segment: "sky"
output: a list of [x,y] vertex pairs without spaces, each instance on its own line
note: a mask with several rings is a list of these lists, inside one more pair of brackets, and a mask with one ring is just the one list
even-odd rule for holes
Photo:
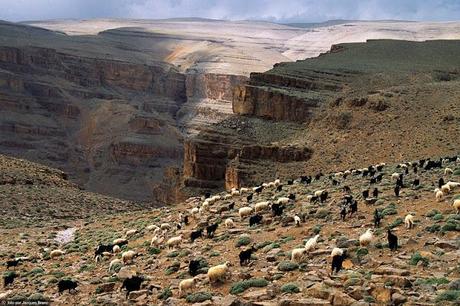
[[217,19],[242,20],[265,20],[277,22],[317,22],[336,19],[357,20],[380,20],[384,19],[403,20],[441,21],[460,20],[460,0],[324,0],[0,0],[0,19],[11,21],[58,19],[123,18],[157,19],[183,17],[197,17]]

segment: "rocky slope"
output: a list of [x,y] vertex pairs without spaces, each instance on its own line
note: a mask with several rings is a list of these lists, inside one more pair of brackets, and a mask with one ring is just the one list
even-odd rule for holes
[[[394,182],[391,177],[392,172],[402,173],[403,169],[395,165],[386,165],[378,174],[384,175],[381,182],[370,184],[370,178],[359,174],[342,177],[327,174],[307,185],[296,181],[291,185],[281,180],[282,191],[276,191],[274,187],[267,187],[248,203],[246,193],[224,199],[227,193],[218,193],[221,197],[196,219],[190,217],[190,223],[177,230],[175,226],[159,235],[165,239],[182,234],[184,238],[178,247],[166,248],[162,242],[158,247],[150,246],[150,241],[154,235],[149,225],[159,225],[166,222],[172,225],[179,221],[179,213],[189,214],[192,208],[201,206],[203,202],[201,198],[191,198],[180,205],[108,217],[98,217],[85,223],[71,221],[48,227],[36,228],[32,227],[8,229],[0,237],[0,259],[5,262],[12,255],[27,257],[15,268],[1,268],[4,275],[17,274],[14,283],[0,292],[9,299],[51,300],[53,304],[108,305],[184,305],[201,302],[205,305],[356,305],[457,305],[460,299],[459,240],[460,220],[452,206],[453,199],[458,198],[460,189],[453,189],[441,202],[435,202],[433,190],[442,176],[445,181],[458,181],[460,177],[460,166],[458,162],[443,162],[442,167],[427,171],[419,166],[416,174],[412,166],[404,177],[404,186],[398,198],[393,192]],[[100,243],[109,243],[115,238],[124,237],[126,230],[137,230],[123,250],[133,250],[139,254],[132,263],[114,265],[114,271],[108,271],[109,262],[121,254],[104,257],[100,262],[94,262],[94,248]],[[286,204],[283,215],[275,218],[270,210],[259,212],[263,217],[261,224],[249,227],[247,218],[240,220],[238,209],[265,200],[272,201],[292,193],[296,198]],[[192,260],[201,260],[202,269],[197,277],[196,287],[180,297],[177,286],[181,280],[189,278],[188,263]],[[344,194],[343,186],[349,186],[353,197],[358,201],[358,212],[341,220],[339,213]],[[209,267],[228,261],[232,264],[224,281],[216,284],[210,284],[205,273]],[[319,233],[318,245],[298,263],[291,262],[290,252],[295,248],[303,247],[306,240]],[[368,247],[359,246],[358,237],[373,225],[373,215],[376,208],[383,216],[380,227],[374,229],[374,239]],[[335,246],[347,250],[348,256],[340,273],[330,274],[331,251]],[[127,294],[121,286],[124,279],[135,274],[146,278],[141,290]],[[204,236],[190,243],[190,232],[215,222],[220,223],[213,238]],[[56,282],[68,278],[78,281],[77,292],[58,294]],[[256,248],[249,265],[240,267],[238,254],[252,245]],[[398,236],[398,251],[389,251],[387,241],[387,227]],[[319,189],[328,191],[329,196],[324,203],[310,201],[309,196]],[[381,191],[377,198],[363,199],[361,190],[375,187]],[[49,252],[58,248],[65,250],[66,254],[59,258],[49,259]],[[414,228],[407,229],[403,221],[408,213],[414,215]],[[222,222],[231,217],[236,225],[227,229]],[[293,218],[296,213],[304,219],[299,226],[295,226]],[[444,175],[444,167],[453,168],[454,174]],[[419,186],[411,185],[415,177],[421,181]]]
[[[293,63],[280,63],[266,73],[253,73],[246,85],[236,87],[233,103],[234,116],[216,125],[190,142],[184,162],[185,169],[200,169],[200,163],[212,168],[216,163],[206,163],[211,160],[219,160],[220,168],[228,170],[215,172],[210,171],[184,172],[189,181],[196,179],[219,182],[219,187],[235,187],[256,184],[264,177],[292,177],[306,171],[332,171],[348,165],[355,166],[364,163],[377,163],[382,160],[397,161],[428,155],[455,153],[460,142],[460,111],[457,98],[460,94],[459,63],[460,41],[407,42],[403,41],[376,40],[365,43],[335,45],[328,53],[315,58]],[[287,158],[246,170],[252,161],[238,153],[245,145],[231,140],[235,145],[231,151],[223,152],[222,134],[228,139],[244,139],[254,147],[276,147],[280,149],[289,146],[308,149],[309,154],[299,158]],[[192,149],[201,146],[203,150]]]
[[68,180],[68,175],[62,171],[27,161],[0,155],[0,204],[2,217],[0,221],[0,227],[4,229],[12,227],[25,226],[37,227],[47,225],[51,222],[60,223],[70,220],[76,220],[136,210],[145,209],[147,205],[122,200],[84,191],[75,184]]

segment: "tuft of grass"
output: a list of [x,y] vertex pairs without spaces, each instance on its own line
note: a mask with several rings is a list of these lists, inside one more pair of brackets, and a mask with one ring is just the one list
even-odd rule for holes
[[392,229],[404,223],[403,219],[401,218],[397,218],[397,219],[392,222],[392,223],[387,226],[391,229]]
[[356,256],[359,258],[361,258],[369,253],[368,249],[367,248],[363,248],[361,247],[357,249],[356,252]]
[[316,225],[312,228],[312,230],[315,235],[320,233],[322,226],[318,224]]
[[175,262],[165,270],[165,275],[170,275],[176,272],[180,269],[180,264],[179,262]]
[[421,261],[423,262],[423,266],[427,267],[429,263],[429,259],[425,257],[421,256],[419,252],[415,252],[411,257],[409,262],[411,266],[412,265],[417,265],[419,261]]
[[161,249],[153,247],[152,247],[148,249],[148,253],[151,255],[156,255],[161,253]]
[[436,297],[436,302],[447,301],[459,301],[460,299],[460,290],[448,290],[444,291]]
[[257,278],[253,279],[250,279],[235,283],[231,286],[230,291],[231,294],[238,294],[242,293],[249,288],[254,287],[264,287],[268,285],[268,281],[262,278]]
[[195,292],[197,293],[192,293],[187,295],[186,297],[186,301],[189,303],[199,303],[203,302],[207,300],[211,300],[212,298],[212,294],[207,292]]
[[278,270],[285,272],[290,271],[296,270],[300,267],[299,266],[298,264],[291,261],[283,261],[278,264]]
[[300,290],[297,284],[293,283],[288,283],[281,286],[281,291],[285,293],[296,293],[300,292]]
[[441,226],[438,224],[434,224],[434,225],[426,227],[425,230],[431,233],[439,232],[441,230]]
[[426,216],[431,218],[438,214],[440,214],[440,213],[439,211],[434,209],[435,210],[432,210],[426,214]]
[[235,244],[236,247],[244,246],[249,245],[252,241],[250,237],[248,236],[241,236],[243,237],[239,237],[239,238]]
[[172,292],[170,288],[168,287],[164,288],[160,293],[159,292],[158,299],[165,300],[172,296]]
[[325,209],[321,209],[319,210],[318,210],[315,216],[316,216],[316,218],[322,219],[326,218],[329,214],[330,213],[329,210]]
[[450,281],[448,279],[444,278],[438,278],[432,277],[434,278],[421,279],[417,279],[415,283],[415,284],[420,285],[435,285],[448,284]]

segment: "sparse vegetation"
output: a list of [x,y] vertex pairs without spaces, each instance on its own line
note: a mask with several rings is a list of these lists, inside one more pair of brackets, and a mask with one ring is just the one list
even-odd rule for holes
[[293,283],[288,283],[281,286],[281,291],[284,293],[296,293],[300,292],[300,290],[297,284]]
[[278,264],[278,270],[283,271],[283,272],[296,270],[300,267],[299,266],[298,264],[291,261],[283,261]]
[[255,278],[257,279],[251,279],[238,282],[232,285],[230,291],[231,294],[238,294],[242,293],[249,288],[254,287],[264,287],[268,285],[268,281],[264,279],[260,278]]

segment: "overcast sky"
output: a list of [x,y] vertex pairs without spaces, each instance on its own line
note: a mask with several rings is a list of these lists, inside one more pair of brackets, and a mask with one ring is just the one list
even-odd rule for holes
[[315,22],[336,19],[371,20],[382,19],[421,20],[433,20],[437,21],[460,20],[460,0],[312,0],[0,0],[0,19],[13,21],[70,18],[84,19],[93,18],[137,18],[156,19],[178,17],[196,17],[238,20],[246,19],[267,20],[281,22]]

